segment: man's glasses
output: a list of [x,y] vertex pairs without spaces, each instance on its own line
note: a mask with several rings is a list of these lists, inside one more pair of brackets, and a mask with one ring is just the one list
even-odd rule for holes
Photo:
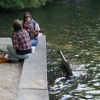
[[30,18],[30,16],[25,16],[25,18]]

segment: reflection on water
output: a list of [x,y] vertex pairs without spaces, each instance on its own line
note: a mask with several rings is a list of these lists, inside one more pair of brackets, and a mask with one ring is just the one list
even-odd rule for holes
[[[63,7],[60,7],[63,9],[61,13],[57,12],[59,16],[58,18],[56,13],[54,20],[56,20],[57,25],[54,25],[54,27],[52,27],[53,31],[54,32],[50,31],[50,33],[53,33],[52,36],[48,36],[47,47],[48,45],[48,72],[49,88],[50,100],[99,100],[100,98],[100,73],[99,75],[100,70],[100,66],[99,62],[100,58],[100,39],[99,41],[100,34],[99,36],[100,28],[100,13],[98,4],[92,0],[93,1],[84,2],[77,4],[67,3],[65,7],[63,3]],[[64,74],[62,70],[60,65],[61,63],[61,59],[57,53],[57,50],[62,50],[67,60],[69,60],[69,61],[74,59],[76,60],[80,60],[83,66],[88,70],[87,74],[82,75],[78,75],[80,74],[79,70],[78,72],[76,71],[72,73],[74,74],[71,78],[67,79],[66,79]],[[59,9],[61,12],[60,8],[56,8]],[[96,8],[93,6],[97,6]],[[60,16],[60,20],[59,18]]]
[[[45,29],[45,33],[47,42],[47,57],[48,77],[48,87],[50,96],[50,100],[99,100],[100,98],[100,63],[99,65],[100,59],[100,8],[99,3],[100,5],[100,0],[67,0],[67,2],[61,3],[62,2],[49,4],[45,7],[42,7],[38,9],[32,9],[28,10],[32,13],[34,19],[38,22],[39,22],[41,28]],[[69,61],[79,60],[88,72],[86,75],[81,75],[77,74],[80,72],[75,71],[73,76],[66,79],[66,76],[61,67],[61,62],[62,60],[57,52],[59,50],[63,51],[65,58]],[[0,28],[0,37],[9,37],[11,33],[11,29],[12,23],[14,19],[18,19],[22,20],[22,17],[25,11],[28,11],[26,10],[21,10],[23,11],[9,12],[1,12],[0,23],[1,21]],[[74,2],[76,1],[79,3]]]

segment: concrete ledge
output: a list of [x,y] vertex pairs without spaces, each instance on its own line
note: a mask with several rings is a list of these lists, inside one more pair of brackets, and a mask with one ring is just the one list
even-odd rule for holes
[[48,90],[38,90],[26,89],[22,89],[19,93],[21,94],[18,96],[18,100],[49,100],[48,97]]
[[19,85],[19,89],[18,98],[17,100],[49,100],[48,92],[47,79],[47,68],[46,53],[46,36],[44,35],[40,37],[38,46],[35,49],[35,53],[34,53],[28,58],[24,60],[24,62],[21,76]]

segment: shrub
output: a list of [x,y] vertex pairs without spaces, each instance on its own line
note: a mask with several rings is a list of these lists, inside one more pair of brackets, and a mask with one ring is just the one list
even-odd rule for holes
[[38,7],[42,6],[40,5],[45,5],[47,0],[0,0],[0,7],[6,9],[15,10],[27,8]]
[[1,8],[8,9],[13,9],[11,10],[18,9],[23,9],[25,6],[21,0],[1,0],[0,5]]

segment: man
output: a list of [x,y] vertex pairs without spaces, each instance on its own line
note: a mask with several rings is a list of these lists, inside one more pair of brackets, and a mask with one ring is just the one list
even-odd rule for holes
[[25,58],[29,57],[29,56],[31,53],[31,47],[29,33],[28,35],[27,31],[22,28],[22,23],[18,20],[14,20],[13,25],[13,30],[14,28],[12,35],[12,43],[13,45],[8,44],[7,46],[8,52],[9,55],[11,60],[15,62],[17,62],[21,59],[25,59]]

